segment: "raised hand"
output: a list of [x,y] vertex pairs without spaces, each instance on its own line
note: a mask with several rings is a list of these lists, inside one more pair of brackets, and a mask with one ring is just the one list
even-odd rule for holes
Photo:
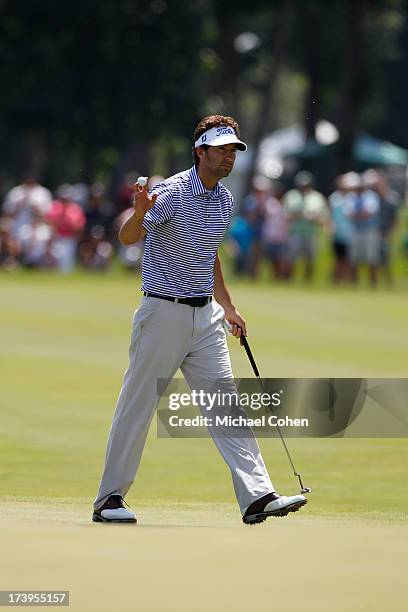
[[143,219],[147,211],[151,209],[154,205],[157,198],[157,194],[154,194],[150,197],[148,194],[148,190],[147,186],[141,187],[136,182],[132,186],[133,192],[133,196],[132,203],[135,213],[135,217],[138,219]]

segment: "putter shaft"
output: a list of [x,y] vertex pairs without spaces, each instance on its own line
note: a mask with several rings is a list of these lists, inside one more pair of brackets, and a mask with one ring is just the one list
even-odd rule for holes
[[[290,464],[292,468],[294,476],[298,479],[301,489],[301,493],[305,493],[312,492],[310,488],[304,486],[300,474],[296,469],[291,456],[285,440],[280,427],[277,423],[276,426],[278,432],[287,456]],[[243,345],[256,377],[258,379],[263,392],[266,392],[264,385],[259,373],[256,363],[254,359],[246,337],[243,334],[241,337],[242,346]]]

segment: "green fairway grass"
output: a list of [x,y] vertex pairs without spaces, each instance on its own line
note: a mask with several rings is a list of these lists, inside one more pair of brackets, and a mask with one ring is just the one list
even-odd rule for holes
[[[65,499],[91,502],[98,486],[109,427],[127,358],[131,316],[140,299],[139,279],[121,274],[103,276],[78,273],[68,277],[33,273],[1,277],[1,301],[0,494],[5,499]],[[332,289],[277,288],[241,282],[230,287],[235,301],[248,323],[249,340],[263,377],[405,377],[407,373],[406,295],[404,291]],[[289,444],[306,484],[315,489],[306,511],[310,515],[348,515],[394,520],[406,518],[408,492],[403,485],[408,454],[406,439],[290,439]],[[228,471],[210,439],[157,439],[154,420],[137,481],[128,496],[132,504],[201,503],[232,503],[234,499]],[[278,439],[262,439],[260,443],[277,491],[292,493],[298,489]],[[253,376],[245,352],[232,337],[229,341],[236,376]],[[379,503],[379,490],[388,503]]]
[[[306,485],[313,487],[308,503],[299,513],[253,526],[243,526],[234,496],[229,472],[210,439],[158,439],[154,419],[139,473],[127,499],[138,515],[138,526],[92,524],[92,502],[98,487],[112,415],[126,365],[131,319],[140,298],[139,279],[116,272],[106,275],[89,275],[79,272],[67,277],[23,272],[14,276],[1,274],[0,347],[0,589],[70,591],[70,609],[80,612],[125,610],[199,612],[283,608],[289,612],[307,610],[324,612],[405,610],[405,579],[408,493],[405,485],[408,447],[406,439],[291,439],[287,441]],[[257,285],[248,282],[232,283],[231,292],[248,325],[249,340],[263,377],[406,377],[406,296],[403,290],[333,289],[326,287],[271,287],[263,280]],[[260,439],[260,444],[276,490],[287,495],[297,492],[298,485],[290,469],[279,439]],[[246,355],[235,338],[228,339],[236,377],[253,376]]]
[[77,612],[130,610],[187,612],[269,610],[278,607],[290,612],[305,610],[316,612],[357,612],[389,610],[403,612],[406,608],[406,553],[407,525],[332,519],[310,518],[306,512],[282,519],[274,519],[255,527],[243,527],[230,505],[201,504],[185,506],[140,507],[140,526],[90,524],[85,506],[77,504],[45,503],[37,504],[19,501],[0,504],[0,538],[3,554],[0,559],[0,583],[3,589],[49,589],[70,592],[70,610]]

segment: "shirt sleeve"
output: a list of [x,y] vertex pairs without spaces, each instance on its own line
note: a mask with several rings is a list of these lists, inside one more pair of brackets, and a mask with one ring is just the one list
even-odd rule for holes
[[153,188],[149,193],[150,196],[157,194],[157,199],[152,209],[151,209],[145,214],[142,225],[144,229],[148,232],[170,221],[173,217],[175,213],[175,209],[174,194],[165,183],[160,183]]
[[302,204],[302,200],[294,190],[290,190],[284,195],[283,200],[283,207],[286,211],[286,212],[290,214],[299,212],[301,208]]
[[16,212],[18,201],[22,199],[20,196],[20,199],[16,188],[12,188],[7,194],[5,200],[3,204],[3,209],[2,209],[5,214],[12,215]]
[[356,196],[352,194],[351,193],[346,195],[344,202],[344,211],[346,215],[346,216],[352,217],[355,211]]
[[234,202],[232,194],[230,194],[229,203],[229,215],[227,225],[227,231],[230,226],[232,221],[233,215],[234,206]]
[[366,211],[372,215],[374,215],[379,212],[380,207],[380,203],[378,195],[374,192],[372,191],[368,191],[364,200],[364,207]]

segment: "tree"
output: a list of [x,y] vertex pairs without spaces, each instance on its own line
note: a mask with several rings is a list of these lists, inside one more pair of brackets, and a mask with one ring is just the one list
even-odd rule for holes
[[[180,134],[186,134],[195,120],[203,89],[200,82],[201,15],[202,5],[172,0],[171,7],[163,0],[118,2],[114,0],[75,0],[60,3],[44,0],[27,0],[21,4],[8,0],[1,5],[0,46],[3,60],[0,70],[1,81],[6,87],[6,94],[0,99],[0,114],[4,128],[0,135],[4,155],[2,162],[11,170],[22,163],[39,173],[47,160],[59,158],[58,150],[63,149],[66,157],[62,171],[67,172],[69,158],[77,160],[76,164],[88,179],[95,176],[101,151],[125,151],[122,161],[123,170],[130,165],[146,173],[150,168],[152,146],[160,138],[170,141]],[[18,146],[10,143],[22,143],[26,151],[23,156]],[[62,172],[54,168],[53,178],[58,180]],[[43,150],[39,157],[39,142]]]

